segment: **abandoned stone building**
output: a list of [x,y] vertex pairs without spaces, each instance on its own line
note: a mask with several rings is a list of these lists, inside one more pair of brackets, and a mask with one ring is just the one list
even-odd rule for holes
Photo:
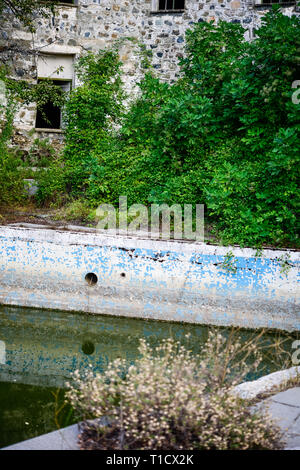
[[[48,77],[52,79],[66,91],[77,85],[73,64],[77,57],[86,51],[96,51],[119,41],[120,57],[123,63],[124,85],[129,91],[133,90],[142,73],[140,66],[140,43],[152,52],[152,64],[157,73],[165,80],[172,81],[178,76],[178,58],[184,53],[185,33],[192,24],[202,21],[212,21],[216,23],[220,20],[239,23],[245,28],[245,38],[251,40],[261,19],[272,3],[278,3],[279,0],[66,0],[56,7],[56,14],[47,19],[36,18],[37,28],[34,35],[24,30],[15,22],[8,21],[1,25],[0,41],[19,41],[38,52],[25,60],[23,56],[16,54],[14,61],[15,76],[23,79],[38,80]],[[46,123],[33,104],[20,110],[16,118],[18,141],[23,146],[35,137],[43,138],[48,137],[53,141],[60,141],[63,135],[61,113],[59,109],[49,107],[49,119]],[[288,15],[296,14],[296,0],[282,3],[284,13]]]

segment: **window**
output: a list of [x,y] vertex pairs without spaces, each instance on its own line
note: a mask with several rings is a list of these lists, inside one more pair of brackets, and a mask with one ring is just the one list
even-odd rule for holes
[[[74,74],[73,62],[74,60],[74,55],[44,53],[39,55],[37,64],[38,80],[39,82],[46,78],[52,80],[53,84],[59,87],[64,91],[69,91],[72,86]],[[42,108],[37,110],[35,127],[39,129],[61,129],[63,126],[61,109],[50,102],[45,103]]]
[[183,0],[159,0],[158,9],[159,12],[177,11],[181,11],[184,10],[185,6],[185,1]]
[[[79,6],[78,5],[78,0],[56,0],[56,6],[64,6],[64,4],[69,5]],[[52,0],[49,0],[50,2]],[[48,1],[46,0],[43,1]]]
[[290,6],[295,5],[296,1],[294,0],[257,0],[253,0],[255,1],[255,5],[260,6],[270,5],[277,4],[284,6]]
[[[50,101],[42,105],[42,108],[37,109],[36,118],[36,123],[35,127],[38,129],[53,129],[57,130],[62,128],[62,113],[60,107],[56,106]],[[52,80],[53,84],[59,87],[64,91],[69,91],[71,88],[71,82],[66,80]]]

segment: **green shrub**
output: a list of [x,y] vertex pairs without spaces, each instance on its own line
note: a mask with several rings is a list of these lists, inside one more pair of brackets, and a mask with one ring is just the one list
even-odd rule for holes
[[[83,85],[72,91],[66,106],[66,143],[58,186],[72,198],[86,198],[94,208],[101,202],[118,203],[119,195],[128,196],[128,203],[206,204],[206,222],[214,226],[219,238],[225,242],[251,246],[273,245],[297,246],[299,242],[296,221],[299,202],[297,187],[300,149],[299,130],[299,105],[292,103],[292,82],[298,78],[300,38],[300,17],[284,15],[275,7],[262,18],[262,25],[256,32],[256,38],[250,42],[245,41],[243,28],[239,25],[221,21],[216,25],[202,21],[186,33],[186,57],[180,61],[182,76],[174,85],[163,83],[148,71],[140,84],[140,94],[128,110],[124,113],[119,61],[115,52],[90,53],[80,59],[77,69]],[[52,191],[44,185],[39,194],[40,200],[46,199]]]
[[59,207],[70,200],[70,196],[67,192],[67,186],[66,182],[67,180],[64,161],[63,163],[61,156],[58,156],[54,161],[50,162],[48,167],[44,168],[40,168],[36,173],[35,177],[38,183],[38,191],[35,197],[36,202],[40,205],[54,204],[57,207]]
[[66,203],[62,209],[58,211],[54,217],[55,220],[60,220],[62,219],[67,221],[86,222],[93,222],[96,217],[96,213],[91,208],[87,201],[78,199],[71,202]]
[[[25,202],[28,197],[25,191],[24,178],[39,178],[39,173],[33,173],[30,167],[35,166],[41,167],[47,166],[54,157],[54,150],[47,140],[43,141],[39,139],[35,139],[29,151],[27,158],[23,156],[24,152],[12,145],[12,139],[14,131],[14,119],[17,111],[21,105],[34,101],[40,106],[44,104],[51,98],[55,104],[61,105],[64,101],[60,88],[54,86],[50,81],[46,80],[34,86],[24,83],[26,82],[11,79],[9,72],[6,68],[0,67],[0,82],[3,86],[1,88],[0,93],[2,101],[0,107],[0,204],[12,204],[16,202]],[[50,185],[48,192],[52,192],[52,188]]]
[[20,203],[25,201],[27,197],[23,178],[25,176],[20,168],[22,161],[18,158],[14,152],[7,150],[3,151],[3,147],[0,156],[0,205],[5,205],[3,206],[11,205],[15,203]]
[[120,64],[117,53],[110,51],[100,51],[96,55],[89,53],[79,59],[76,68],[78,78],[83,84],[72,90],[65,106],[65,143],[64,156],[68,178],[68,183],[72,188],[73,193],[80,193],[85,190],[88,178],[97,161],[91,155],[96,145],[110,136],[113,125],[119,121],[122,110],[122,93],[120,73]]
[[55,159],[56,154],[56,150],[50,143],[49,139],[42,139],[36,138],[33,142],[25,159],[26,164],[35,167],[45,168],[49,166],[51,162]]
[[22,162],[16,152],[9,148],[9,144],[13,131],[13,120],[18,106],[12,94],[6,90],[5,99],[6,103],[0,104],[0,204],[8,205],[25,200],[26,196],[25,191],[22,172],[20,169]]
[[271,149],[266,155],[265,161],[242,161],[233,163],[225,161],[216,167],[209,182],[205,188],[205,199],[211,214],[218,219],[218,227],[225,242],[230,243],[238,242],[242,245],[261,245],[268,240],[274,244],[280,245],[297,244],[298,238],[298,231],[296,214],[299,209],[299,200],[297,188],[298,173],[300,156],[299,152],[300,144],[300,136],[299,129],[292,128],[288,129],[280,129]]

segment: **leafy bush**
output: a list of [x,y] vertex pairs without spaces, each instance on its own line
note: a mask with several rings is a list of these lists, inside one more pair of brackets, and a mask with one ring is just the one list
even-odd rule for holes
[[14,202],[20,202],[25,199],[25,195],[23,177],[22,173],[19,169],[19,167],[22,163],[21,159],[16,154],[8,145],[13,131],[13,120],[17,106],[13,96],[7,92],[5,97],[6,103],[0,104],[0,189],[0,204],[10,205]]
[[[250,42],[244,41],[244,29],[239,25],[220,21],[217,26],[203,21],[186,33],[186,56],[181,62],[182,77],[172,85],[158,81],[149,71],[140,84],[140,95],[123,115],[120,66],[115,52],[100,52],[95,56],[90,53],[78,62],[78,71],[83,85],[72,91],[66,106],[66,145],[62,167],[65,189],[72,198],[86,197],[93,207],[102,202],[117,203],[120,195],[127,195],[129,203],[180,203],[205,203],[206,215],[223,242],[257,247],[265,244],[296,246],[299,242],[296,219],[299,202],[297,183],[299,176],[300,139],[299,134],[299,108],[292,101],[292,84],[299,71],[300,17],[284,15],[275,7],[262,18],[262,25],[256,32],[256,38]],[[48,194],[43,183],[39,196],[41,200]]]
[[24,182],[23,180],[24,176],[20,168],[22,161],[18,158],[14,152],[8,150],[3,152],[3,148],[0,152],[0,205],[2,204],[6,206],[18,202],[24,202],[27,196],[26,197]]
[[260,245],[269,240],[274,244],[298,244],[297,212],[299,208],[299,200],[297,186],[299,162],[300,132],[295,128],[280,129],[270,150],[266,152],[264,161],[245,161],[235,162],[225,161],[220,163],[215,169],[210,180],[204,190],[206,202],[211,214],[217,217],[219,230],[224,241],[233,243],[237,241],[244,245]]
[[32,165],[30,166],[44,168],[48,167],[55,158],[56,151],[48,139],[42,139],[36,138],[33,142],[25,159],[26,163]]
[[[0,67],[0,105],[0,184],[1,188],[0,195],[0,203],[11,204],[15,202],[25,202],[27,197],[25,192],[23,179],[27,177],[32,177],[30,166],[47,166],[49,162],[54,157],[54,150],[47,141],[43,141],[35,139],[26,160],[22,157],[23,152],[12,145],[12,139],[14,131],[14,119],[17,111],[20,107],[22,103],[28,103],[36,100],[38,106],[43,106],[50,98],[54,104],[61,105],[64,101],[60,88],[55,86],[48,80],[44,80],[36,85],[32,86],[28,83],[12,79],[7,68]],[[49,191],[53,190],[50,186]]]
[[122,109],[122,97],[120,73],[120,65],[117,53],[110,51],[99,51],[96,56],[90,53],[80,58],[76,67],[78,79],[82,82],[81,86],[72,90],[66,104],[65,112],[66,128],[66,144],[64,152],[68,177],[68,184],[72,184],[72,189],[75,193],[77,188],[81,190],[86,184],[86,179],[97,162],[91,155],[96,144],[108,138],[112,129],[112,123],[116,124],[119,120]]
[[64,207],[57,211],[54,217],[55,220],[61,220],[83,222],[93,222],[96,217],[96,211],[91,210],[89,205],[86,200],[77,199],[77,200],[72,201],[65,204]]
[[[165,340],[154,350],[142,339],[139,348],[140,358],[126,370],[126,361],[118,359],[109,364],[107,370],[101,375],[90,372],[82,379],[77,371],[74,376],[75,380],[66,395],[81,419],[103,418],[99,420],[85,422],[81,438],[81,447],[91,449],[152,449],[159,450],[182,449],[272,449],[281,447],[281,434],[268,415],[253,413],[247,404],[232,393],[232,387],[248,372],[258,367],[260,360],[260,354],[254,343],[248,343],[246,347],[239,342],[229,342],[220,334],[211,332],[209,338],[200,355],[192,356],[191,352],[172,339]],[[245,359],[249,361],[249,357],[253,359],[250,367],[245,365]]]
[[[110,51],[99,51],[96,55],[89,53],[79,59],[75,66],[81,85],[72,90],[66,100],[64,108],[65,144],[62,158],[60,158],[52,165],[47,173],[41,173],[39,177],[39,189],[37,199],[39,203],[46,203],[57,198],[58,193],[68,193],[61,197],[61,200],[71,199],[84,197],[95,174],[99,176],[99,160],[93,154],[95,148],[102,148],[108,140],[113,140],[113,126],[119,122],[121,116],[123,95],[121,86],[120,69],[120,64],[117,53]],[[93,191],[99,196],[99,189],[89,191],[87,198],[94,199]],[[101,181],[97,180],[97,185],[101,186]]]
[[56,159],[49,163],[48,168],[40,168],[36,173],[35,177],[38,183],[38,191],[35,197],[38,204],[43,205],[49,204],[53,204],[58,207],[62,206],[64,204],[70,200],[70,197],[67,191],[67,187],[65,169],[65,164],[62,160],[61,156],[59,154]]

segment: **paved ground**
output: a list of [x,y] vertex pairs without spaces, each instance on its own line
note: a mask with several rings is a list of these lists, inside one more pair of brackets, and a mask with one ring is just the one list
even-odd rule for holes
[[47,434],[12,445],[1,450],[79,450],[77,443],[77,437],[79,433],[78,427],[77,423],[61,430],[52,432]]
[[[296,387],[277,394],[270,398],[261,402],[258,406],[264,408],[266,405],[273,418],[277,420],[278,424],[284,432],[287,450],[300,450],[300,387]],[[67,428],[57,431],[32,439],[10,446],[2,450],[78,450],[77,441],[77,437],[79,432],[77,424]]]
[[277,394],[266,400],[261,404],[259,406],[267,405],[269,412],[274,419],[276,419],[277,423],[284,432],[286,444],[286,449],[293,450],[300,450],[300,387],[295,387]]

